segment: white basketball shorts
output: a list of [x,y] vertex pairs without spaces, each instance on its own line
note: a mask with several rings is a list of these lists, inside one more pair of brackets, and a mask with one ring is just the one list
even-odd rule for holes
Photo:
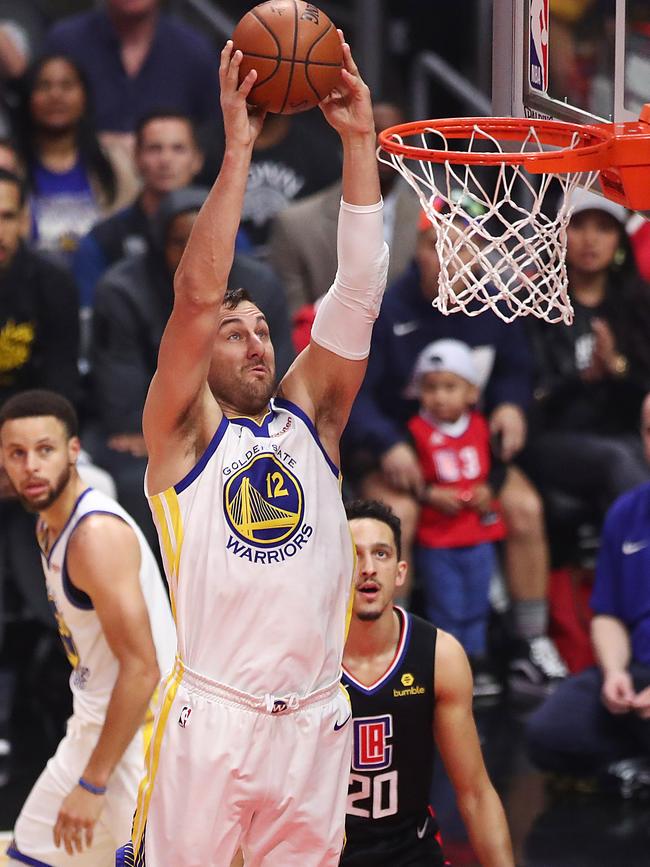
[[350,701],[338,681],[303,698],[293,696],[257,698],[203,678],[177,662],[162,697],[147,758],[147,780],[140,790],[131,843],[118,852],[117,865],[159,867],[228,867],[240,847],[248,867],[337,867],[344,840],[345,811],[351,751]]
[[111,867],[115,862],[115,849],[130,833],[139,784],[144,772],[145,744],[145,733],[142,729],[128,748],[109,780],[104,807],[94,831],[92,846],[70,857],[63,847],[56,848],[53,837],[53,830],[63,800],[76,786],[96,745],[101,729],[99,725],[82,722],[73,715],[68,721],[66,734],[32,789],[16,822],[13,841],[7,852],[10,864],[44,865],[48,867]]

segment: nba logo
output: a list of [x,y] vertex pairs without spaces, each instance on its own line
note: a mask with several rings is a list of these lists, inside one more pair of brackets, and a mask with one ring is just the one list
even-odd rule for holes
[[179,726],[185,728],[189,721],[192,710],[189,706],[184,706],[181,711],[178,722]]
[[542,93],[546,93],[548,86],[548,55],[549,33],[549,0],[530,0],[529,43],[529,83],[531,88]]

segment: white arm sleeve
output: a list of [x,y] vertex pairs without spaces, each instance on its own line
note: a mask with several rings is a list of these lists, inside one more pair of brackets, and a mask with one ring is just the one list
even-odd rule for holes
[[321,346],[346,359],[361,360],[369,355],[373,323],[378,316],[387,278],[389,251],[383,235],[383,200],[376,204],[365,206],[347,204],[342,200],[339,215],[337,239],[338,269],[334,282],[318,307],[311,334],[312,339]]

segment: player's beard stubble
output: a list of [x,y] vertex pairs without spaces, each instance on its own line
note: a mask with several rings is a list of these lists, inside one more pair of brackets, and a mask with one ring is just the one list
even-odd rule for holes
[[211,377],[209,384],[213,395],[220,405],[235,408],[240,415],[255,417],[260,414],[268,405],[275,391],[275,370],[264,364],[268,371],[268,376],[261,379],[247,379],[244,372],[241,376],[233,376],[226,378]]
[[50,507],[58,498],[66,487],[71,477],[71,465],[67,464],[63,469],[56,480],[48,486],[48,491],[34,500],[23,495],[20,491],[16,491],[19,500],[26,510],[32,513],[36,514]]

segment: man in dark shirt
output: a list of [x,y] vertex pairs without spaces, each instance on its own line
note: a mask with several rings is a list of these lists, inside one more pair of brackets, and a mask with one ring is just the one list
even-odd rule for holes
[[[79,320],[77,294],[73,279],[59,264],[25,246],[21,239],[25,223],[24,203],[25,193],[22,181],[6,169],[0,169],[0,404],[22,389],[41,388],[56,390],[75,402],[79,399],[79,377],[77,363],[79,336]],[[0,648],[3,640],[2,628],[7,620],[7,605],[15,618],[26,612],[51,631],[51,613],[44,589],[40,559],[34,536],[35,519],[22,508],[8,488],[3,470],[0,465]],[[0,777],[7,775],[10,750],[8,731],[13,701],[15,672],[6,658],[0,664],[0,679],[3,695],[0,711],[0,763]]]
[[[252,156],[242,214],[241,229],[258,254],[265,255],[273,218],[292,203],[322,190],[341,177],[341,156],[339,144],[321,117],[294,116],[267,114],[263,129],[255,143]],[[223,141],[217,130],[209,155],[210,168],[214,177],[223,156]]]
[[23,223],[24,187],[18,177],[5,170],[0,170],[0,403],[19,390],[38,387],[56,390],[75,402],[79,399],[79,378],[77,365],[79,330],[77,291],[70,275],[59,265],[43,255],[30,250],[21,242]]
[[80,291],[81,306],[92,307],[96,284],[106,269],[125,256],[145,253],[149,239],[150,222],[165,195],[173,190],[187,186],[201,169],[203,161],[194,123],[187,114],[157,111],[149,114],[139,121],[135,135],[135,163],[142,180],[141,192],[132,204],[95,225],[79,244],[73,264],[75,278]]
[[66,53],[79,63],[89,80],[95,108],[97,129],[102,133],[112,133],[111,140],[132,145],[137,120],[152,110],[163,107],[185,112],[199,125],[213,116],[219,93],[217,56],[206,39],[199,33],[180,21],[161,12],[159,0],[106,0],[102,7],[64,19],[54,26],[47,37],[44,51]]

